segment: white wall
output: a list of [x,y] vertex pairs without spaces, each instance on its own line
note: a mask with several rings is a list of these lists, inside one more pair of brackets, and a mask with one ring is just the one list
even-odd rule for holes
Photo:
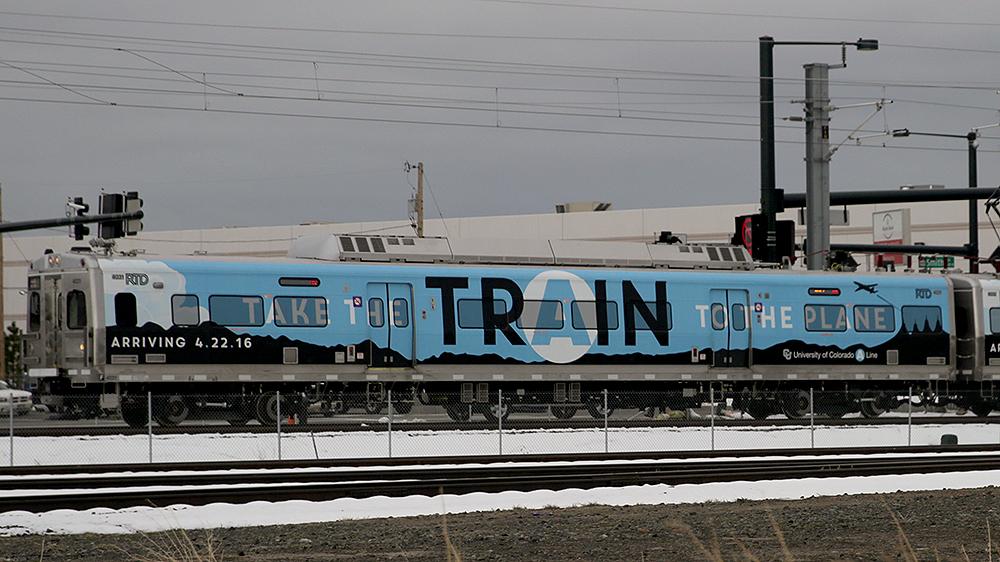
[[[460,218],[428,220],[425,225],[425,235],[478,238],[531,238],[613,240],[652,240],[659,231],[670,230],[676,233],[687,233],[692,242],[727,242],[733,234],[735,216],[756,212],[757,203],[731,205],[620,210],[591,213],[546,214]],[[331,233],[413,234],[407,221],[374,221],[359,223],[334,223],[264,227],[221,228],[179,231],[152,231],[135,238],[118,241],[120,250],[142,249],[148,254],[187,255],[197,252],[212,255],[247,256],[284,256],[291,240],[304,234]],[[939,245],[960,245],[967,242],[968,205],[964,201],[897,205],[866,205],[850,207],[850,225],[833,229],[832,241],[842,243],[872,243],[872,212],[898,208],[911,208],[911,241]],[[66,235],[8,236],[4,238],[4,285],[5,323],[15,321],[23,327],[26,315],[24,295],[28,261],[37,259],[47,247],[59,252],[84,243],[72,240]],[[998,244],[998,238],[982,211],[980,215],[980,253],[987,257]],[[796,220],[795,210],[782,214],[780,218]],[[801,226],[796,233],[800,242],[804,236],[805,229]],[[958,267],[967,269],[966,260],[955,260]]]

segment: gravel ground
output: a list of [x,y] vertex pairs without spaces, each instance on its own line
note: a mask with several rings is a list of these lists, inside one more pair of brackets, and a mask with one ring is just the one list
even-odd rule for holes
[[[994,536],[993,559],[1000,559],[1000,488],[850,496],[798,500],[625,507],[589,506],[567,509],[519,510],[431,517],[416,517],[253,528],[238,528],[143,535],[97,535],[0,537],[0,561],[222,560],[277,560],[286,561],[375,560],[413,561],[448,560],[444,528],[462,560],[601,560],[658,561],[701,560],[914,560],[972,560],[988,560],[988,525]],[[170,555],[177,552],[176,543],[193,544],[201,558]],[[209,540],[216,557],[206,557]]]

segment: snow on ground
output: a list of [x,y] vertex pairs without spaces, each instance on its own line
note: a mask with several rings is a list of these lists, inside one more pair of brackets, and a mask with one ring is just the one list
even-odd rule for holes
[[[591,429],[533,430],[475,431],[416,431],[394,430],[391,435],[391,457],[424,456],[599,452],[605,451],[605,434],[602,428]],[[715,450],[788,448],[823,447],[907,445],[908,429],[906,425],[817,426],[813,435],[808,427],[718,427],[714,432]],[[141,463],[149,461],[149,443],[146,435],[112,436],[16,437],[13,441],[14,465],[121,463]],[[228,434],[153,435],[153,462],[268,460],[277,458],[279,440],[275,434]],[[390,457],[390,437],[388,432],[360,432],[284,433],[281,440],[282,459]],[[712,449],[713,434],[707,427],[658,427],[654,428],[611,428],[607,435],[607,448],[610,452],[704,450]],[[1000,443],[1000,426],[989,424],[937,425],[912,425],[912,445],[938,445],[942,434],[956,434],[961,444]],[[0,449],[0,460],[9,459],[8,439],[4,439]]]
[[1000,470],[975,472],[809,479],[679,485],[653,485],[554,491],[448,494],[435,497],[413,496],[398,498],[377,497],[362,499],[345,498],[322,502],[295,501],[277,502],[255,502],[243,505],[215,504],[204,506],[174,506],[166,508],[138,507],[120,510],[98,509],[84,511],[60,510],[39,514],[20,512],[0,513],[0,535],[48,534],[153,532],[170,529],[194,529],[287,524],[471,512],[518,508],[537,509],[549,507],[568,507],[591,504],[614,505],[655,505],[737,500],[790,499],[833,495],[984,487],[1000,484]]

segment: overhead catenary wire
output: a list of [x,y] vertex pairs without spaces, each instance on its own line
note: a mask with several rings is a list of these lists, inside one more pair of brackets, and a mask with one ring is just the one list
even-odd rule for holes
[[[606,136],[736,142],[759,142],[758,138],[731,137],[719,135],[698,135],[632,131],[585,129],[581,128],[514,125],[503,124],[500,128],[493,123],[482,123],[375,117],[367,117],[270,111],[241,110],[237,109],[189,107],[117,102],[113,107],[117,109],[140,109],[187,112],[214,113],[226,115],[247,115],[263,117],[282,117],[394,124],[438,126],[480,129],[484,128],[509,130],[572,134],[588,134]],[[945,152],[966,152],[965,149],[923,146],[865,145],[849,145],[845,147],[880,149],[938,151]],[[96,106],[101,105],[93,102],[5,96],[0,96],[0,101],[17,101],[24,102]],[[803,145],[805,141],[775,140],[779,144]],[[1000,153],[1000,150],[979,149],[980,153]]]

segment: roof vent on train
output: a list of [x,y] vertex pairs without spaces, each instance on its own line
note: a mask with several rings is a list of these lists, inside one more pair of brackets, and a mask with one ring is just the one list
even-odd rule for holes
[[556,266],[636,267],[686,269],[753,269],[754,263],[743,247],[722,245],[656,244],[642,242],[524,239],[490,239],[396,236],[386,235],[374,236],[349,234],[307,236],[296,239],[289,250],[289,257],[330,261],[490,264]]

